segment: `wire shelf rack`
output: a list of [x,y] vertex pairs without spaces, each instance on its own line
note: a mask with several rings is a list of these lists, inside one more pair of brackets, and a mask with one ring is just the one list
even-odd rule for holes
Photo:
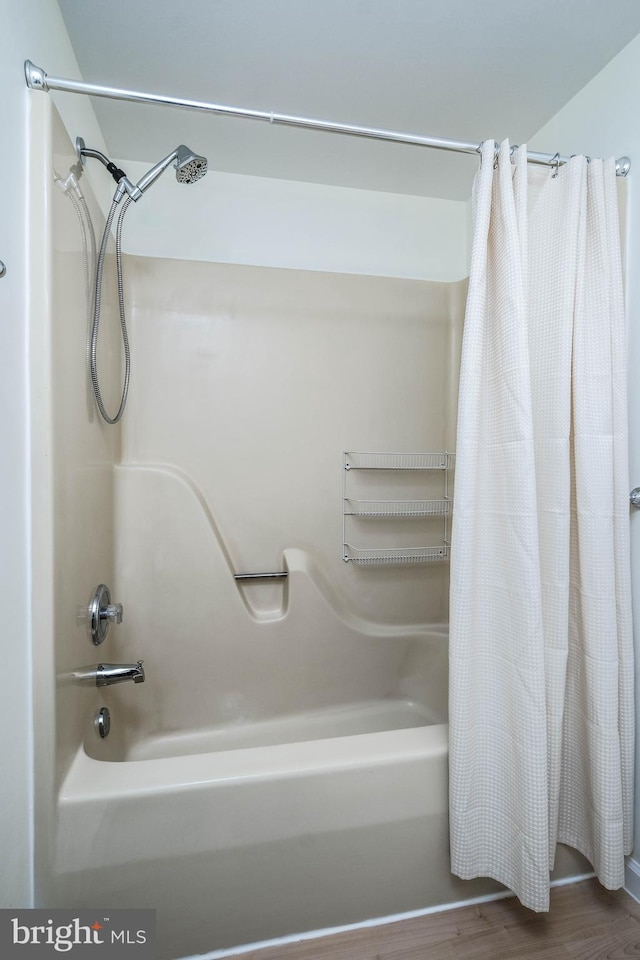
[[411,548],[407,547],[397,548],[358,548],[345,542],[345,561],[353,561],[357,566],[402,565],[447,560],[449,555],[449,547],[445,544],[435,546]]
[[351,498],[345,498],[345,515],[366,518],[392,518],[396,517],[415,518],[440,516],[444,517],[450,514],[451,502],[449,498],[430,500],[363,500]]
[[372,469],[387,470],[450,470],[453,455],[447,452],[427,453],[383,453],[361,452],[345,452],[345,470],[357,469],[368,470]]
[[[448,473],[453,467],[455,455],[446,451],[431,453],[381,453],[348,451],[344,453],[343,488],[343,560],[361,566],[387,566],[412,564],[447,560],[449,556],[448,524],[452,508],[452,502],[449,493]],[[366,520],[371,519],[403,520],[425,518],[442,518],[442,539],[440,543],[432,546],[408,547],[366,547],[352,545],[347,539],[347,524],[355,522],[351,518]],[[393,499],[386,497],[378,499],[364,499],[353,494],[358,492],[358,483],[348,483],[347,477],[353,470],[406,471],[443,471],[442,496],[436,499]],[[390,485],[385,481],[383,485],[385,494]],[[410,491],[415,495],[417,489]]]

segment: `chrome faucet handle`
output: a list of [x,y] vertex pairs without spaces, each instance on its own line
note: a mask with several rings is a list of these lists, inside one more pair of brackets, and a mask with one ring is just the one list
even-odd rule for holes
[[99,645],[104,641],[111,623],[121,624],[123,617],[123,604],[112,604],[109,590],[106,585],[101,584],[96,588],[88,609],[88,619],[90,636],[94,645]]
[[99,610],[100,619],[108,620],[111,623],[121,624],[123,617],[123,605],[119,603],[113,604],[110,603],[106,606]]

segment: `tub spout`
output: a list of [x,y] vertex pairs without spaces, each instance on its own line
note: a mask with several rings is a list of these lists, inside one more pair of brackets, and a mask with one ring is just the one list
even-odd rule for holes
[[100,687],[132,680],[135,683],[141,683],[145,681],[145,673],[142,665],[143,661],[139,660],[136,664],[116,664],[104,663],[98,664],[95,668],[90,671],[90,676],[95,676],[96,685]]

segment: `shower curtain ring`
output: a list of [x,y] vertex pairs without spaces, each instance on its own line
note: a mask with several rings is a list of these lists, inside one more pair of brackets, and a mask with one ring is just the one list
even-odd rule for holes
[[500,149],[500,146],[496,143],[494,146],[494,155],[493,170],[497,169],[498,165]]
[[560,154],[558,151],[549,161],[551,165],[555,165],[555,170],[552,175],[552,179],[557,177],[560,165]]
[[515,144],[513,144],[510,148],[510,159],[513,164],[514,160],[515,155],[519,148],[519,145]]

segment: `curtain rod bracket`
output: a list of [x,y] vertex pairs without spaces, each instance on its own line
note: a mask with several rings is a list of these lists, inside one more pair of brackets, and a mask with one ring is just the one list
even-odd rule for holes
[[47,74],[43,69],[37,66],[31,60],[26,60],[24,65],[26,82],[28,87],[35,90],[41,90],[47,92],[49,89],[47,82]]
[[629,157],[624,156],[616,160],[616,175],[622,177],[626,177],[630,171],[631,165],[631,161]]

